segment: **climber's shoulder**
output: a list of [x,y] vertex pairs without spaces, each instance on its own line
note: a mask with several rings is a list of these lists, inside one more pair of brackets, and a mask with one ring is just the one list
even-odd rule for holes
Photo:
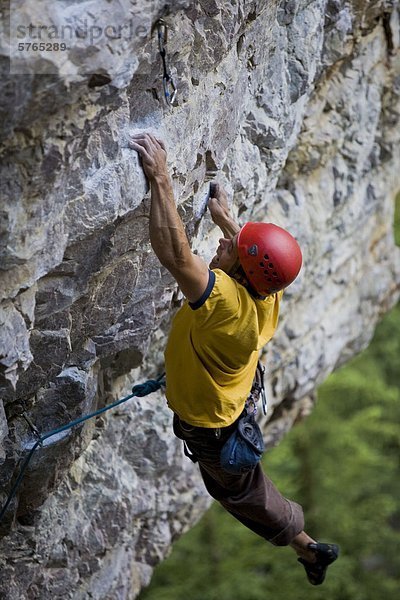
[[210,272],[208,267],[204,260],[196,254],[191,253],[183,261],[177,262],[173,265],[169,265],[168,269],[176,280],[182,292],[190,303],[197,303],[206,291],[210,283]]

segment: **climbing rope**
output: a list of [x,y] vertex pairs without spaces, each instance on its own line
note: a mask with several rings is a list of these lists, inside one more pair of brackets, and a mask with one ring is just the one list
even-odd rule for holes
[[165,46],[167,42],[167,36],[168,28],[166,23],[162,19],[158,19],[157,23],[159,50],[163,65],[163,84],[164,94],[166,101],[168,105],[172,106],[176,98],[177,93],[177,89],[174,82],[167,65],[167,56]]
[[81,417],[67,424],[42,435],[41,436],[35,427],[36,434],[40,436],[30,450],[22,465],[18,476],[0,513],[0,524],[22,481],[26,470],[34,453],[38,446],[43,446],[43,442],[48,439],[72,428],[90,419],[98,416],[120,405],[134,397],[143,397],[157,390],[162,386],[165,373],[154,380],[150,379],[143,383],[133,386],[131,394],[123,398],[118,400],[113,403]]

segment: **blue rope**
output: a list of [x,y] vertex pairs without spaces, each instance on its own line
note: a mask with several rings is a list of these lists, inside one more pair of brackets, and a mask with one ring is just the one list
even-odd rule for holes
[[40,436],[31,449],[24,461],[17,479],[0,513],[0,524],[22,481],[23,477],[31,459],[37,447],[42,445],[44,441],[51,437],[70,429],[90,419],[100,415],[120,405],[134,397],[143,397],[159,389],[163,384],[164,372],[161,376],[154,380],[148,380],[142,384],[138,384],[132,387],[132,393],[129,395],[93,412],[76,419],[69,423]]

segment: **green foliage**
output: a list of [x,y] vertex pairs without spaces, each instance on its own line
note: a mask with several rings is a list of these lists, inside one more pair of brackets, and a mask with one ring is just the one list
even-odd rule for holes
[[395,242],[399,247],[400,245],[400,192],[396,195],[395,202],[394,223],[394,230]]
[[152,583],[140,596],[140,600],[262,600],[269,598],[276,600],[372,600],[397,598],[400,581],[399,535],[400,531],[400,471],[399,464],[400,436],[398,424],[400,419],[400,305],[380,323],[371,346],[348,365],[332,375],[320,389],[316,408],[306,421],[296,426],[279,446],[265,455],[265,470],[283,494],[300,502],[305,510],[307,531],[319,540],[337,542],[341,547],[341,558],[329,569],[327,580],[322,588],[312,588],[306,580],[303,568],[290,548],[276,548],[250,532],[215,504],[196,527],[177,542],[170,557],[156,569]]

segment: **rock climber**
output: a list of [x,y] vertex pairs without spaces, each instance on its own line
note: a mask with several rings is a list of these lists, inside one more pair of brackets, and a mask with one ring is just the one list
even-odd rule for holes
[[319,585],[324,581],[327,568],[338,556],[338,545],[318,542],[304,531],[303,510],[297,503],[284,498],[264,473],[259,463],[248,472],[232,473],[221,468],[220,457],[221,449],[235,428],[252,386],[260,349],[271,339],[277,327],[279,307],[284,289],[296,278],[301,266],[301,251],[295,239],[285,230],[272,224],[249,222],[240,228],[231,216],[225,191],[219,184],[215,184],[207,205],[212,218],[223,234],[210,265],[192,251],[176,207],[167,165],[167,155],[164,142],[148,132],[133,135],[129,146],[140,155],[142,167],[151,187],[150,240],[153,249],[162,264],[174,277],[186,299],[173,321],[165,353],[167,403],[174,413],[174,434],[183,440],[191,454],[198,461],[201,474],[208,492],[230,513],[251,530],[273,544],[279,546],[290,545],[297,554],[311,584]]

